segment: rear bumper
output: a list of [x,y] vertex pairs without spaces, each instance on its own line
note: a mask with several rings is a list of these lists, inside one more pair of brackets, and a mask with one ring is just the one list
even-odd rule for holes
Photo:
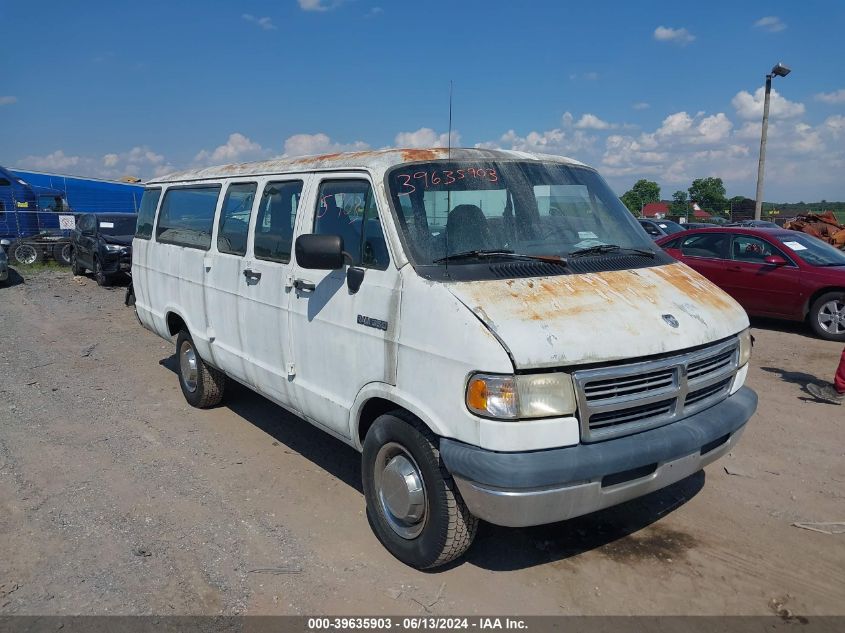
[[518,453],[493,452],[444,438],[440,447],[442,459],[452,474],[465,501],[473,515],[495,524],[516,527],[550,523],[583,515],[639,497],[669,485],[697,472],[729,451],[734,447],[757,406],[757,396],[750,388],[742,388],[734,395],[706,410],[674,423],[644,432],[607,441],[549,450]]

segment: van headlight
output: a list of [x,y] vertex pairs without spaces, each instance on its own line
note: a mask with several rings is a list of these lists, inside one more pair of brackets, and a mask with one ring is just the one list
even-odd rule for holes
[[738,335],[739,341],[739,359],[738,366],[742,367],[748,363],[751,357],[752,349],[752,342],[750,330],[746,329]]
[[557,372],[541,374],[519,375],[503,375],[475,374],[470,377],[466,390],[466,405],[471,412],[484,417],[510,420],[566,416],[574,414],[576,410],[575,394],[571,376],[565,373]]

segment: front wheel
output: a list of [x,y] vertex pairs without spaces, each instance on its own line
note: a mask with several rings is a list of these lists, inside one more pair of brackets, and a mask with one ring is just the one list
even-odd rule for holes
[[838,341],[845,341],[845,293],[838,291],[822,294],[812,305],[808,317],[812,328],[817,335],[827,340]]
[[10,247],[9,254],[9,258],[15,263],[19,265],[30,265],[38,263],[42,261],[43,255],[40,248],[36,245],[25,242],[16,242]]
[[433,568],[447,563],[459,557],[470,547],[477,531],[478,519],[469,512],[450,474],[441,461],[436,436],[419,421],[401,410],[380,416],[369,429],[364,442],[362,460],[362,479],[368,515],[375,534],[388,551],[401,561],[418,569]]
[[72,261],[71,253],[73,249],[69,242],[53,245],[52,254],[55,261],[62,266],[67,266],[71,265]]
[[82,266],[80,264],[77,257],[77,253],[76,249],[71,249],[71,256],[70,262],[72,274],[76,276],[80,276],[84,274],[86,269]]
[[94,274],[96,282],[99,286],[104,287],[111,285],[111,280],[110,276],[105,273],[102,267],[102,265],[99,259],[95,258],[93,263],[94,265]]
[[226,383],[226,376],[218,370],[205,364],[200,357],[195,348],[190,334],[185,330],[181,330],[177,336],[176,347],[177,358],[179,366],[179,381],[184,397],[190,405],[199,408],[209,408],[215,406],[221,402],[223,397]]

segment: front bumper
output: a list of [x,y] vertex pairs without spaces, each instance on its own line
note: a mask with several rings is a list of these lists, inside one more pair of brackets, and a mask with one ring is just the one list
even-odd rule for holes
[[131,250],[127,247],[120,251],[112,252],[105,252],[103,255],[103,271],[108,274],[123,272],[128,272],[131,268]]
[[475,516],[498,525],[518,527],[550,523],[583,515],[639,497],[669,485],[697,472],[732,449],[757,407],[757,395],[746,386],[733,395],[710,408],[684,419],[659,428],[606,441],[550,450],[514,453],[493,452],[445,438],[440,441],[441,458],[453,476],[468,507]]

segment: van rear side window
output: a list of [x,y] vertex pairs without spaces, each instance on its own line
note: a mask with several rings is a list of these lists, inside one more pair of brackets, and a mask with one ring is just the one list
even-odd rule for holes
[[151,239],[155,216],[156,211],[161,194],[161,188],[151,188],[144,191],[138,213],[137,223],[135,237],[143,239]]
[[156,229],[156,238],[158,242],[172,244],[205,250],[210,250],[213,221],[221,188],[219,185],[167,189],[162,203]]
[[257,187],[257,183],[234,183],[229,186],[225,195],[218,228],[217,247],[218,252],[242,256],[246,253],[249,222]]
[[303,181],[268,182],[265,187],[260,200],[254,235],[253,251],[256,258],[284,263],[290,262],[296,214],[303,185]]

